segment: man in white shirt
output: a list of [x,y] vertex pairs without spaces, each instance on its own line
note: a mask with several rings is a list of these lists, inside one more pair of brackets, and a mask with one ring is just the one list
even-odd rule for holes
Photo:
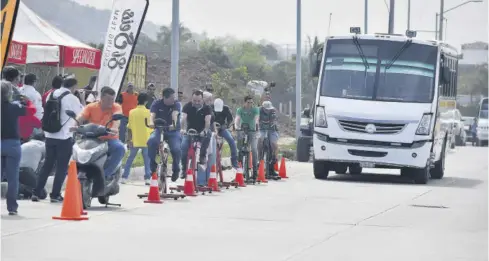
[[[50,193],[51,202],[54,203],[63,201],[63,197],[61,195],[61,189],[67,174],[68,165],[72,154],[73,143],[73,135],[69,128],[76,126],[76,122],[63,112],[70,110],[77,114],[81,113],[83,107],[78,98],[73,93],[77,87],[77,80],[74,78],[65,78],[62,87],[54,91],[50,96],[53,95],[53,98],[58,98],[62,96],[61,101],[60,122],[62,126],[59,132],[53,133],[45,131],[46,140],[45,144],[46,150],[46,159],[38,177],[37,184],[32,197],[32,201],[39,201],[39,195],[45,186],[48,177],[56,163],[56,170],[51,195]],[[48,110],[48,106],[46,104],[46,110]],[[86,96],[82,95],[83,99]],[[48,102],[51,97],[48,97]],[[66,93],[63,97],[62,95]]]
[[20,88],[20,93],[25,96],[32,102],[36,109],[35,117],[41,120],[43,115],[44,110],[43,108],[42,101],[42,97],[40,93],[35,89],[35,85],[37,81],[37,78],[35,74],[27,74],[24,78],[24,83],[23,87]]

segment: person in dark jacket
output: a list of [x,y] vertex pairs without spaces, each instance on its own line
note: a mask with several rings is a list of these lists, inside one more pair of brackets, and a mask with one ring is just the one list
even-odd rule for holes
[[8,82],[4,81],[1,84],[1,101],[2,105],[1,112],[1,146],[2,168],[2,174],[5,173],[8,182],[8,186],[6,198],[7,208],[9,215],[17,215],[18,207],[17,199],[19,186],[19,172],[21,156],[21,146],[18,121],[20,116],[24,116],[26,113],[26,107],[18,101],[12,102],[12,87]]
[[231,152],[231,162],[234,168],[238,168],[237,151],[236,143],[231,134],[228,128],[233,125],[234,120],[231,111],[228,106],[224,104],[223,99],[217,98],[211,106],[212,110],[213,108],[214,118],[215,122],[220,124],[221,128],[218,135],[224,138],[229,145]]

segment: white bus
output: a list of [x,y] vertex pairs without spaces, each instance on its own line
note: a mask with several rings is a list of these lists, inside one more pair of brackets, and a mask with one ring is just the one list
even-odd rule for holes
[[[361,174],[363,168],[381,168],[400,169],[402,176],[410,177],[418,184],[426,184],[430,178],[440,179],[444,176],[445,156],[451,137],[450,111],[456,108],[456,96],[458,57],[457,49],[441,42],[421,40],[401,35],[388,35],[384,34],[366,35],[355,34],[348,36],[331,36],[326,39],[323,48],[317,55],[315,74],[319,77],[319,81],[315,100],[313,141],[314,165],[314,176],[319,179],[327,179],[330,170],[342,175],[348,170],[350,174]],[[408,31],[406,35],[415,36],[415,32]],[[358,28],[352,28],[352,33]]]

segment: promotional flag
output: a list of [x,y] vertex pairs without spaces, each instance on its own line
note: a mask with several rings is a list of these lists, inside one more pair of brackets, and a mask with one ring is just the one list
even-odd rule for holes
[[1,0],[1,57],[1,61],[0,68],[3,68],[7,60],[9,50],[14,30],[17,13],[20,0]]
[[[149,0],[114,0],[103,51],[101,67],[99,73],[96,86],[96,90],[100,93],[102,87],[107,86],[112,87],[118,96],[121,89],[136,43],[144,21],[149,4]],[[100,95],[97,95],[97,99],[100,99]]]

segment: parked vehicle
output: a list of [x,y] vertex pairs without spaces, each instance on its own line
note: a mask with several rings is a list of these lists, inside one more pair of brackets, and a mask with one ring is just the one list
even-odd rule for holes
[[464,125],[463,124],[464,131],[466,135],[466,142],[472,142],[472,134],[470,130],[470,128],[474,121],[474,117],[469,117],[463,116],[461,119]]

